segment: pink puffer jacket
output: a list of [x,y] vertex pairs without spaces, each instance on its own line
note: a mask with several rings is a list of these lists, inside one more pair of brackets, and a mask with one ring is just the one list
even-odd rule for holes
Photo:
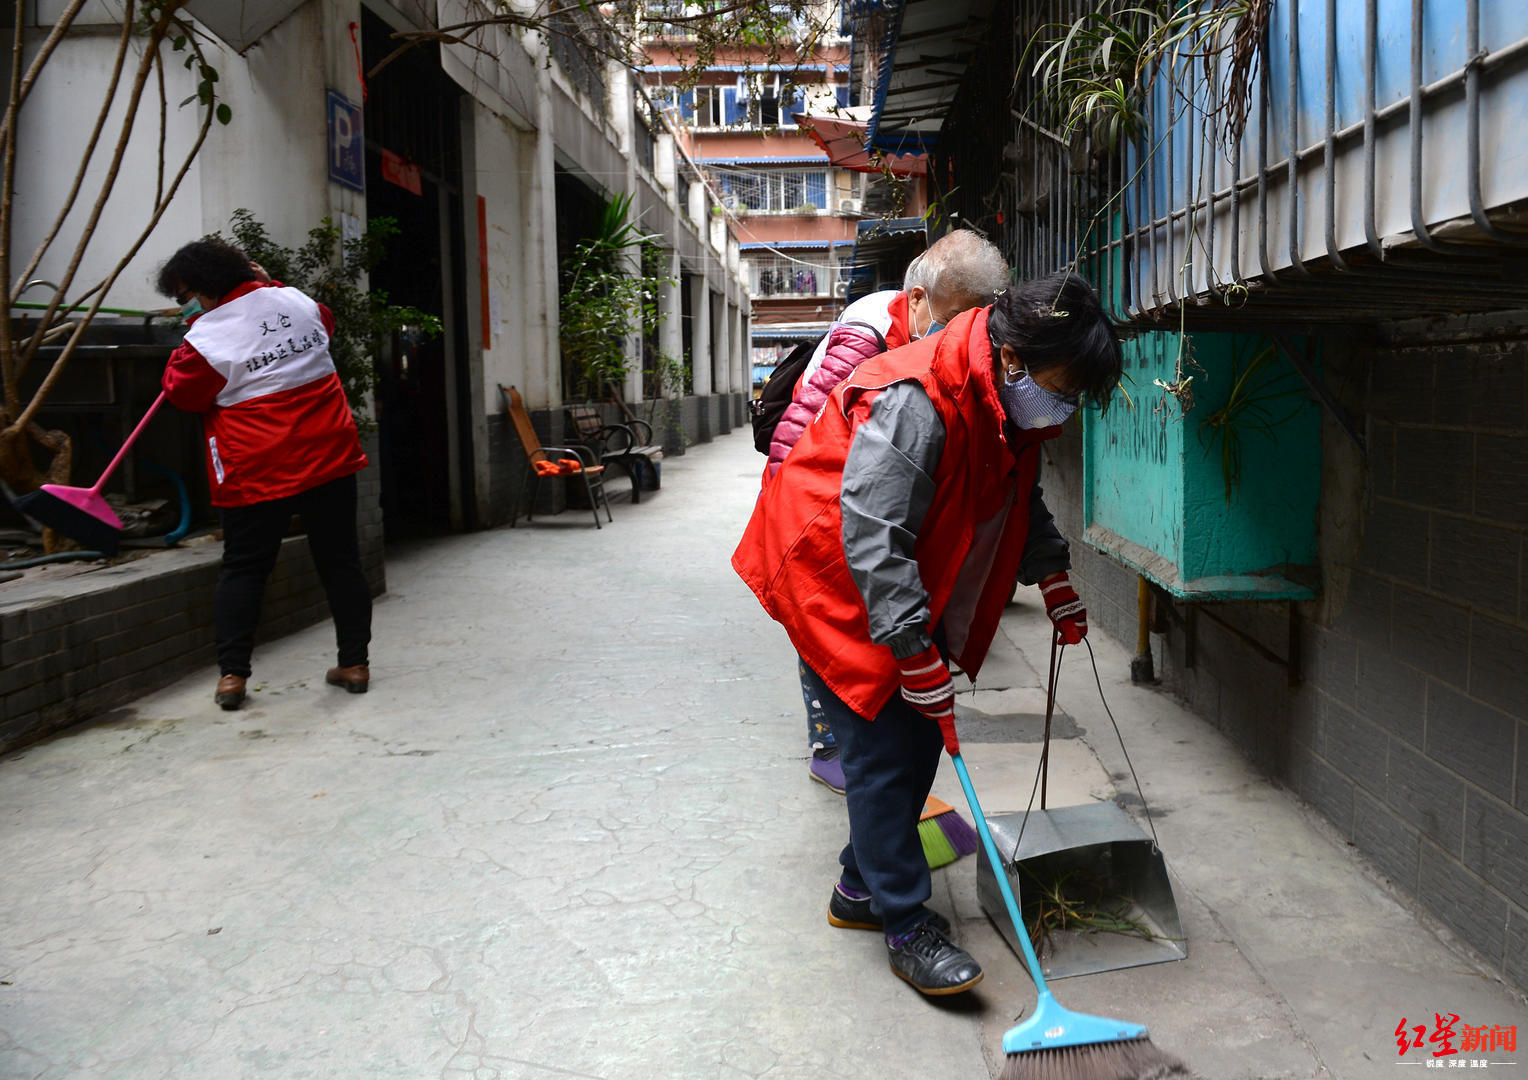
[[[876,324],[886,325],[883,348],[889,350],[907,344],[911,338],[906,293],[884,292],[859,300],[842,314],[847,320],[862,314],[869,316],[864,323],[840,322],[832,327],[826,340],[826,351],[815,367],[809,366],[773,433],[766,469],[766,479],[773,476],[808,426],[818,414],[834,389],[862,363],[884,350],[872,327]],[[862,303],[885,309],[874,313],[856,310]]]
[[860,364],[881,352],[881,344],[868,328],[836,324],[830,332],[826,353],[816,370],[807,372],[774,430],[768,457],[768,473],[773,475],[809,424],[821,409],[834,389]]

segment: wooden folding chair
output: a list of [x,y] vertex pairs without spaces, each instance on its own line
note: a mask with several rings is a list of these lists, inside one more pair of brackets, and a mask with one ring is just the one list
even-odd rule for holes
[[[534,497],[531,480],[554,474],[582,478],[597,529],[602,527],[598,519],[599,507],[603,504],[609,521],[613,521],[604,487],[604,465],[597,462],[593,451],[585,447],[558,447],[542,445],[516,388],[499,385],[499,389],[526,455],[527,463],[520,495],[520,504],[525,507],[527,521],[532,520]],[[510,523],[513,528],[518,516],[518,508]],[[561,468],[549,468],[555,461]],[[532,497],[529,502],[526,497],[528,490]]]

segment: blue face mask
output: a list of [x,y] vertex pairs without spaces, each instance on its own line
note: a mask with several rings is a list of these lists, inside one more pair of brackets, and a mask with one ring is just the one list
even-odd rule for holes
[[1076,410],[1076,403],[1040,386],[1026,372],[1017,379],[1000,383],[998,388],[999,396],[1008,419],[1021,429],[1039,429],[1061,424]]
[[193,297],[180,307],[182,318],[188,321],[192,318],[204,313],[204,311],[198,297]]
[[932,335],[943,329],[945,324],[933,319],[931,306],[925,297],[925,304],[928,308],[931,321],[926,329],[920,334],[917,330],[916,315],[912,317],[913,340],[918,340]]

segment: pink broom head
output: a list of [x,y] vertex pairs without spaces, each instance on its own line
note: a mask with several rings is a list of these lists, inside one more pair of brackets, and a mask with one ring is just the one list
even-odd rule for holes
[[95,489],[49,484],[43,484],[41,489],[115,530],[121,530],[122,522],[102,496]]
[[115,556],[119,550],[121,521],[97,491],[92,489],[46,484],[37,491],[14,500],[14,505],[20,512],[78,542],[88,550],[99,551],[108,556]]

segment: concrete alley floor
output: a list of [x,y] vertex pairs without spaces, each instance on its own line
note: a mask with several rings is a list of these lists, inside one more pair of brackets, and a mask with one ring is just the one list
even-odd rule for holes
[[[935,902],[988,973],[974,993],[928,1001],[890,974],[879,934],[832,929],[824,914],[847,824],[842,799],[807,779],[804,720],[791,648],[727,565],[755,495],[762,460],[740,432],[664,462],[664,489],[597,532],[584,511],[390,552],[387,595],[376,606],[372,692],[354,697],[322,684],[333,650],[328,624],[258,648],[246,709],[225,714],[212,705],[213,667],[60,736],[0,759],[0,1079],[302,1078],[811,1080],[842,1077],[972,1080],[1002,1068],[1001,1036],[1034,1002],[1029,979],[976,902],[974,856],[935,873]],[[1398,1062],[1420,1067],[1430,1050],[1398,1057],[1394,1029],[1456,1012],[1465,1024],[1528,1026],[1523,998],[1482,972],[1311,811],[1249,769],[1221,736],[1161,692],[1129,685],[1127,653],[1099,634],[1092,639],[1105,689],[1152,807],[1188,939],[1188,959],[1054,982],[1064,1005],[1149,1024],[1156,1046],[1179,1054],[1205,1079],[1393,1077]],[[989,814],[1024,809],[1034,777],[1048,625],[1034,600],[1010,609],[977,692],[960,695],[965,756]],[[1052,807],[1130,791],[1083,652],[1068,654],[1050,784]],[[935,793],[964,809],[947,762]],[[1518,1062],[1504,1051],[1462,1056]]]

